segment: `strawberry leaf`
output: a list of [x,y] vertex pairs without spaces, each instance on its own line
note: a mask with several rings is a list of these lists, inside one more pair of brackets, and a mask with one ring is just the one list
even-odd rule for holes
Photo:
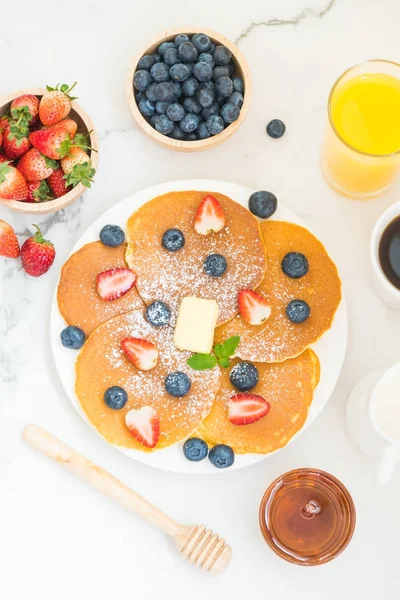
[[74,138],[73,143],[74,146],[85,147],[85,148],[90,147],[89,145],[90,139],[89,141],[89,136],[86,134],[81,133],[77,133]]
[[52,169],[55,170],[58,168],[58,164],[56,160],[51,159],[47,157],[42,154],[42,156],[45,161],[47,167]]
[[6,161],[2,163],[0,163],[0,184],[4,182],[6,179],[6,177],[7,173],[11,171],[12,167],[8,166],[10,165],[10,161]]
[[60,158],[62,158],[68,154],[71,148],[71,141],[68,135],[66,133],[65,139],[61,142],[59,148],[58,146],[57,151],[60,155]]
[[197,370],[205,370],[214,368],[217,364],[217,360],[215,356],[211,354],[202,354],[198,353],[200,354],[195,354],[190,357],[187,361],[187,363],[192,369]]
[[46,182],[46,181],[42,180],[39,187],[32,194],[34,199],[38,202],[48,200],[52,198],[49,195],[50,190]]
[[75,165],[71,173],[64,175],[67,185],[71,185],[74,187],[80,183],[85,186],[90,188],[95,174],[95,170],[92,166],[91,161],[85,161],[84,163]]

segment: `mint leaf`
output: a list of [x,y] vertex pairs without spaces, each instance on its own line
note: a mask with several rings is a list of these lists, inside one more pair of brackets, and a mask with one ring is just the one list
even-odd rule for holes
[[230,363],[230,361],[228,357],[223,357],[219,359],[219,365],[224,368],[225,368],[229,367]]
[[215,355],[219,358],[222,358],[224,355],[224,348],[223,344],[220,343],[215,345],[214,350]]
[[220,356],[217,353],[217,356],[221,357],[229,357],[233,355],[238,345],[241,337],[236,335],[229,338],[222,343],[224,344],[221,344],[217,345],[222,347],[220,349],[219,347]]
[[217,360],[215,356],[210,354],[193,354],[187,361],[188,365],[195,370],[205,370],[214,368],[217,364]]

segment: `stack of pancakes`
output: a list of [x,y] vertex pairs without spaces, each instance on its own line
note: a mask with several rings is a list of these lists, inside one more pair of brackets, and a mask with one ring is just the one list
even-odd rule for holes
[[[125,426],[125,413],[134,407],[153,406],[160,419],[160,438],[154,451],[196,435],[211,444],[227,443],[237,453],[269,453],[285,445],[304,424],[319,378],[319,359],[309,347],[330,327],[341,299],[341,283],[335,266],[321,243],[307,229],[291,223],[271,220],[260,222],[245,208],[224,195],[209,191],[220,202],[225,214],[225,228],[220,232],[201,237],[193,228],[195,212],[207,192],[185,191],[165,194],[148,202],[132,215],[127,224],[127,244],[113,249],[97,242],[85,245],[68,259],[62,270],[58,291],[59,310],[68,324],[79,326],[89,336],[76,360],[76,393],[89,420],[110,443],[144,451],[152,451],[136,441]],[[188,295],[217,300],[220,309],[214,342],[222,342],[232,335],[240,335],[240,342],[230,367],[196,371],[186,365],[190,353],[178,350],[173,343],[174,326],[181,299]],[[262,396],[270,405],[269,413],[257,422],[243,426],[232,425],[228,418],[227,401],[236,392],[229,380],[230,370],[240,359],[252,361],[258,369],[259,382],[251,392]],[[96,292],[96,275],[104,270],[127,265],[137,274],[136,287],[117,300],[107,303]],[[128,360],[121,349],[121,340],[126,337],[144,338],[155,343],[159,351],[158,365],[151,371],[139,371]],[[239,315],[238,292],[246,288],[254,289],[267,299],[272,309],[271,317],[262,325],[250,325]],[[173,311],[170,324],[162,328],[153,328],[144,318],[144,307],[155,300],[163,300]],[[301,279],[290,279],[281,270],[282,259],[289,252],[300,252],[308,258],[309,272]],[[165,375],[177,370],[187,373],[192,383],[189,393],[183,398],[175,398],[167,394],[164,385]],[[304,299],[311,308],[311,315],[307,321],[297,325],[290,322],[284,309],[292,299]],[[229,267],[223,277],[213,278],[205,274],[202,267],[205,257],[212,253],[224,254]],[[129,393],[125,410],[115,411],[104,404],[104,391],[112,385],[120,385]],[[185,236],[185,246],[178,252],[167,252],[161,245],[162,234],[169,228],[179,228]]]

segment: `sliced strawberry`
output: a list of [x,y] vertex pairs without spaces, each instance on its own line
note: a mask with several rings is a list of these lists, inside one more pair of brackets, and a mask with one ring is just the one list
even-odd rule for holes
[[271,314],[271,308],[266,298],[249,289],[244,289],[239,292],[238,296],[239,310],[242,317],[246,322],[252,325],[259,325],[267,321]]
[[139,409],[131,409],[125,416],[125,421],[128,428],[131,433],[136,440],[145,446],[153,449],[156,445],[159,437],[160,429],[159,419],[156,413],[152,407],[146,406]]
[[255,422],[267,415],[270,409],[270,404],[262,397],[258,395],[247,393],[232,395],[228,402],[228,417],[230,422],[235,425],[247,425]]
[[156,366],[158,357],[158,349],[154,344],[144,339],[136,338],[126,338],[122,340],[121,345],[123,351],[128,358],[139,370],[146,371],[153,369]]
[[128,292],[133,286],[136,280],[136,273],[127,268],[113,268],[99,274],[96,279],[97,286],[97,290],[102,299],[109,301],[111,301],[119,298]]
[[213,232],[218,232],[222,230],[225,224],[225,217],[223,209],[214,196],[210,195],[206,195],[198,207],[195,217],[194,226],[195,231],[201,235],[207,235]]

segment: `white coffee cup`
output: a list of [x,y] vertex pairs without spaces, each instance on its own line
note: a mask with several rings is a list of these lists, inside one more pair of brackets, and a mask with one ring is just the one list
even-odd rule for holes
[[389,368],[372,372],[356,385],[348,401],[346,412],[346,417],[348,429],[355,442],[361,451],[368,455],[379,459],[380,464],[376,480],[381,484],[387,483],[390,479],[396,464],[400,462],[400,362]]
[[376,223],[373,230],[370,243],[370,256],[372,267],[372,279],[374,288],[376,292],[385,303],[392,308],[400,310],[400,290],[393,285],[386,276],[381,266],[379,258],[379,246],[382,235],[387,226],[397,217],[400,216],[400,201],[389,207],[380,217]]

